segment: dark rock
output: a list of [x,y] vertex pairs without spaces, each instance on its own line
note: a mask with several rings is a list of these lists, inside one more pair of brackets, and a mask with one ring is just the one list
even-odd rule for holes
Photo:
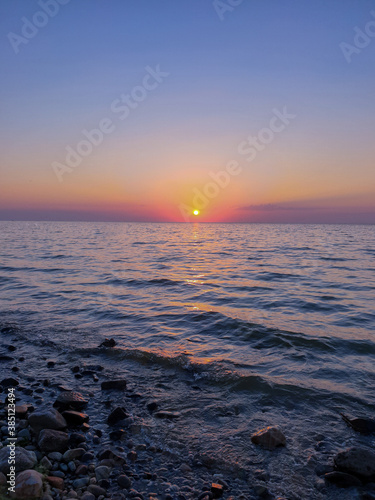
[[339,471],[348,473],[367,481],[371,481],[375,480],[375,453],[367,449],[358,447],[353,447],[338,453],[334,458],[334,462],[336,467]]
[[80,371],[80,367],[79,366],[75,366],[71,368],[72,372],[74,373],[78,373]]
[[55,366],[56,362],[53,360],[48,360],[47,363],[47,367],[51,368]]
[[[15,447],[15,462],[16,472],[20,472],[24,470],[33,468],[37,462],[37,458],[34,452],[25,449],[19,446]],[[5,445],[0,451],[0,473],[8,474],[10,470],[10,464],[8,463],[9,455],[9,450]]]
[[222,495],[224,490],[222,485],[217,483],[212,483],[211,487],[211,491],[213,495],[213,498],[220,498]]
[[151,413],[157,410],[158,409],[158,405],[157,402],[154,401],[149,403],[148,402],[147,407],[148,411],[152,412]]
[[88,466],[84,464],[80,464],[77,468],[75,472],[76,475],[79,476],[83,476],[87,475],[88,471]]
[[50,429],[44,429],[40,431],[38,441],[38,445],[41,450],[45,452],[59,451],[63,451],[67,448],[69,440],[69,436],[64,432],[59,431]]
[[114,431],[110,432],[109,436],[112,441],[117,441],[122,439],[122,438],[125,434],[126,433],[124,429],[117,429]]
[[17,381],[16,379],[9,377],[11,378],[6,378],[1,381],[0,384],[2,386],[6,388],[11,387],[15,387],[19,385],[18,379]]
[[47,410],[38,410],[34,412],[29,416],[28,421],[33,431],[37,433],[43,429],[61,430],[67,428],[67,423],[64,417],[56,410],[56,409],[52,408]]
[[88,401],[81,393],[73,391],[66,391],[61,393],[55,401],[54,406],[62,410],[67,410],[71,409],[76,410],[80,410],[86,407],[88,403]]
[[102,381],[101,386],[102,390],[109,390],[113,389],[117,390],[126,389],[126,384],[127,384],[126,380],[122,379],[116,379],[118,380],[114,380]]
[[98,483],[100,487],[101,487],[106,490],[110,488],[110,481],[106,479],[100,479]]
[[164,419],[175,419],[180,417],[180,413],[179,412],[163,411],[158,411],[153,415],[157,418]]
[[328,482],[334,484],[338,487],[345,488],[356,486],[361,486],[361,481],[356,477],[352,475],[342,472],[334,471],[336,472],[330,472],[324,475],[324,479]]
[[375,433],[375,421],[374,419],[364,418],[357,418],[349,419],[348,417],[341,413],[341,415],[344,421],[351,427],[356,431],[358,432],[366,435]]
[[34,470],[25,470],[17,475],[16,480],[15,492],[14,497],[20,500],[28,500],[34,498],[40,498],[42,494],[43,484],[42,479],[42,475],[38,472]]
[[214,498],[212,492],[208,491],[206,491],[199,495],[198,500],[212,500]]
[[128,489],[130,488],[132,483],[129,477],[128,476],[123,474],[123,475],[118,476],[117,481],[118,485],[122,488],[124,489]]
[[102,495],[104,496],[106,495],[106,491],[102,488],[99,486],[95,484],[90,484],[86,490],[93,494],[96,498]]
[[11,352],[13,352],[17,349],[16,346],[12,345],[8,345],[8,350]]
[[94,454],[91,452],[86,452],[82,457],[81,455],[80,461],[84,463],[86,462],[90,462],[94,460]]
[[114,339],[112,337],[111,339],[105,338],[105,340],[98,346],[101,347],[107,347],[111,348],[116,346],[116,343]]
[[115,425],[116,423],[129,417],[129,416],[126,412],[125,408],[121,407],[117,407],[117,408],[113,410],[107,419],[107,423],[110,425]]
[[14,372],[18,372],[19,370],[20,369],[16,366],[14,366],[10,369]]
[[268,427],[261,430],[251,436],[251,441],[255,444],[260,445],[269,450],[272,450],[279,446],[285,446],[286,442],[286,439],[283,433],[276,427]]
[[69,441],[70,445],[74,446],[77,444],[84,443],[86,440],[86,438],[84,434],[74,432],[74,433],[71,434],[70,437]]
[[78,426],[89,421],[89,417],[87,414],[71,410],[67,410],[62,413],[62,415],[65,419],[69,427]]
[[135,451],[131,451],[127,453],[127,457],[130,461],[135,462],[137,459],[137,453]]

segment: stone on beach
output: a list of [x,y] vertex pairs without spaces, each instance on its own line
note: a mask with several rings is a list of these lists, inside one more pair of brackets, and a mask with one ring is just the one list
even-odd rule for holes
[[98,346],[101,347],[115,347],[116,345],[116,343],[114,339],[112,337],[111,339],[105,338],[105,340]]
[[19,385],[19,381],[13,378],[4,378],[0,383],[0,385],[6,388],[11,387],[15,387]]
[[130,488],[132,483],[130,479],[127,475],[120,475],[119,477],[118,475],[117,482],[118,484],[121,488],[128,489]]
[[129,416],[126,412],[125,408],[121,407],[116,407],[110,414],[107,419],[107,423],[110,425],[114,425],[122,420],[123,420],[129,417]]
[[67,423],[63,416],[55,409],[51,408],[52,409],[36,411],[29,415],[28,421],[30,425],[34,432],[38,433],[43,429],[61,430],[67,428]]
[[88,422],[89,421],[89,417],[87,414],[79,412],[72,410],[67,410],[62,413],[62,415],[65,419],[67,423],[68,426],[78,426]]
[[[24,470],[33,468],[37,462],[37,458],[34,452],[25,449],[21,447],[17,446],[15,449],[15,462],[16,472],[20,472]],[[10,466],[8,462],[9,456],[9,450],[6,446],[0,450],[0,471],[5,474],[9,473],[9,468]]]
[[361,486],[361,481],[356,477],[350,474],[338,471],[334,471],[324,475],[324,479],[328,482],[334,484],[338,487],[345,488],[356,486]]
[[272,450],[279,446],[286,446],[286,439],[285,435],[281,431],[281,430],[276,427],[268,427],[261,430],[251,436],[251,441],[255,444],[260,445],[269,450]]
[[375,453],[367,449],[359,447],[353,447],[340,452],[334,457],[334,462],[336,467],[339,471],[348,473],[367,481],[375,481]]
[[356,418],[350,419],[345,415],[342,412],[341,415],[344,421],[357,432],[367,435],[367,434],[371,434],[375,433],[375,421],[374,419],[364,418]]
[[63,451],[67,448],[69,441],[69,437],[67,433],[55,430],[49,429],[43,429],[39,435],[38,441],[38,445],[41,451],[47,452],[58,451]]
[[127,383],[125,379],[118,379],[114,380],[102,381],[101,386],[102,390],[109,390],[113,389],[117,390],[126,389],[126,387]]
[[67,410],[71,409],[76,410],[80,410],[86,407],[89,401],[80,393],[75,391],[64,391],[59,395],[54,404],[54,406],[62,410]]
[[11,493],[11,497],[23,500],[23,499],[28,500],[34,498],[39,498],[42,496],[43,488],[42,475],[34,470],[25,470],[19,473],[16,477],[15,493]]

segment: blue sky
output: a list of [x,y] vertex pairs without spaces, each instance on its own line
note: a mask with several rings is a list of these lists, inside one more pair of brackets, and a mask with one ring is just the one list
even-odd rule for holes
[[[339,210],[356,206],[353,195],[360,201],[371,196],[375,178],[371,168],[374,116],[375,38],[347,63],[340,47],[341,42],[353,43],[355,26],[363,27],[372,19],[370,11],[375,9],[375,2],[364,0],[284,0],[245,0],[220,20],[212,1],[198,0],[126,0],[73,0],[59,7],[59,12],[15,54],[7,37],[10,32],[21,34],[23,16],[30,20],[42,7],[34,0],[3,0],[0,6],[0,55],[4,69],[0,86],[2,98],[0,125],[3,159],[0,165],[3,182],[0,214],[21,217],[33,211],[71,210],[72,218],[86,203],[87,211],[112,213],[124,218],[164,219],[186,196],[187,186],[203,186],[208,169],[219,168],[236,155],[237,144],[251,132],[255,132],[266,125],[275,107],[285,106],[298,116],[295,124],[270,145],[253,174],[250,169],[223,194],[221,205],[231,214],[238,214],[238,207],[328,199],[337,200]],[[55,179],[50,163],[64,160],[64,147],[78,143],[83,128],[93,128],[108,113],[112,101],[140,83],[147,67],[158,66],[170,75],[139,107],[78,170],[65,178],[62,187]],[[180,193],[168,201],[162,187]],[[289,175],[295,182],[289,192],[283,183]],[[317,189],[304,189],[303,176]],[[96,194],[102,184],[107,186],[100,195]],[[146,207],[140,215],[136,203]],[[120,183],[126,187],[120,193],[116,188]],[[110,201],[116,200],[116,207],[110,207]]]

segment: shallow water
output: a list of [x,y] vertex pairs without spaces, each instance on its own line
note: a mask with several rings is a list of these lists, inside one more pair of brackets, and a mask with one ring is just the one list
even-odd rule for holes
[[[342,225],[57,223],[0,222],[1,245],[0,254],[1,325],[4,336],[17,334],[31,354],[43,348],[72,361],[78,357],[99,360],[109,370],[131,374],[149,397],[156,396],[171,408],[180,410],[185,417],[169,428],[157,429],[158,436],[177,448],[221,456],[224,462],[249,467],[251,461],[272,471],[274,493],[302,495],[306,498],[319,498],[319,492],[313,488],[314,476],[306,463],[311,453],[321,459],[319,447],[328,449],[326,455],[351,443],[373,444],[373,439],[355,435],[341,420],[339,413],[374,415],[375,349],[375,316],[373,304],[375,293],[375,227]],[[288,449],[272,454],[255,449],[249,439],[251,432],[270,424],[279,424],[288,436]],[[96,348],[104,337],[115,337],[117,349],[104,350]],[[327,445],[317,445],[323,435]]]

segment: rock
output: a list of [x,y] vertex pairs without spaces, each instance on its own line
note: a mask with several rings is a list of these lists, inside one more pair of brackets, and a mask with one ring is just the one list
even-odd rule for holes
[[127,382],[123,379],[116,379],[118,380],[113,380],[103,381],[101,384],[101,389],[104,390],[112,390],[110,389],[119,390],[126,389]]
[[223,486],[217,483],[212,483],[211,487],[211,491],[213,495],[213,498],[218,498],[222,496],[223,492]]
[[179,412],[165,411],[158,411],[153,415],[157,418],[164,419],[173,419],[181,417]]
[[51,485],[51,487],[61,490],[65,489],[64,488],[64,481],[63,479],[59,477],[47,476],[46,478],[47,482]]
[[65,419],[67,423],[68,427],[78,426],[89,421],[89,417],[87,414],[71,410],[67,410],[62,413],[62,415]]
[[112,337],[111,339],[105,338],[105,340],[98,346],[101,347],[107,347],[111,348],[116,346],[116,343],[114,339]]
[[88,470],[88,466],[84,464],[82,464],[77,467],[75,472],[77,476],[81,476],[79,475],[85,476],[87,474]]
[[261,430],[251,436],[251,441],[255,444],[260,445],[269,450],[272,450],[279,446],[285,446],[286,442],[286,439],[283,433],[276,427],[268,427]]
[[95,497],[99,497],[101,495],[106,495],[106,491],[102,488],[99,486],[95,484],[92,484],[88,486],[87,491],[88,491],[94,495]]
[[126,412],[125,408],[121,407],[117,407],[117,408],[113,410],[110,414],[107,419],[107,423],[110,425],[115,425],[116,423],[129,417],[129,416]]
[[148,411],[151,413],[157,410],[158,409],[158,405],[157,402],[153,401],[149,403],[148,403],[146,407],[147,407]]
[[361,481],[356,477],[352,475],[342,472],[334,471],[336,472],[330,472],[324,475],[324,479],[328,482],[334,484],[338,487],[345,488],[356,486],[361,486]]
[[13,498],[29,500],[33,498],[40,498],[43,492],[43,488],[42,475],[34,470],[25,470],[19,473],[16,477],[15,493],[10,494]]
[[375,480],[375,453],[367,449],[358,447],[353,447],[338,453],[334,458],[334,462],[336,467],[339,471],[348,473],[367,481],[371,481]]
[[132,483],[131,482],[130,478],[126,475],[125,474],[118,476],[117,481],[118,485],[122,488],[124,489],[128,489],[130,488]]
[[86,440],[86,438],[84,434],[74,432],[70,435],[70,439],[69,442],[71,446],[75,446],[85,442]]
[[64,417],[56,410],[56,409],[52,408],[47,410],[41,411],[35,411],[29,416],[28,421],[30,425],[34,432],[39,433],[42,429],[46,429],[61,430],[67,428],[67,423]]
[[[17,446],[15,449],[15,462],[16,472],[20,472],[29,469],[33,468],[37,462],[37,457],[33,451],[29,451],[21,447]],[[9,456],[9,450],[6,446],[0,450],[0,471],[6,475],[10,471],[8,462]]]
[[75,449],[71,449],[66,451],[63,455],[63,459],[65,462],[69,462],[80,457],[84,454],[86,450],[82,448],[77,448]]
[[4,378],[0,383],[1,386],[5,388],[11,387],[15,387],[19,385],[19,381],[13,378]]
[[64,391],[59,395],[54,404],[54,406],[62,410],[70,410],[68,409],[79,410],[83,409],[88,405],[88,400],[84,398],[82,394],[78,392],[72,391]]
[[52,464],[48,458],[46,457],[48,456],[44,456],[41,460],[39,464],[47,470],[51,470],[52,468]]
[[21,418],[21,419],[25,417],[28,411],[29,407],[26,405],[16,405],[15,410],[16,417]]
[[89,478],[87,477],[82,477],[84,478],[80,478],[73,481],[72,485],[74,489],[79,489],[85,487],[89,484]]
[[95,496],[91,493],[89,491],[85,491],[87,492],[84,492],[80,498],[82,500],[95,500]]
[[341,415],[344,421],[351,427],[356,431],[358,432],[366,435],[375,433],[375,421],[374,419],[362,418],[356,418],[350,419],[342,413],[341,414]]
[[126,433],[124,429],[116,429],[116,430],[109,433],[109,437],[112,441],[116,441],[121,440]]
[[47,452],[58,451],[63,451],[68,447],[69,437],[67,433],[55,430],[49,429],[43,429],[39,435],[38,441],[38,445],[41,451]]
[[95,475],[98,482],[103,479],[108,479],[111,471],[109,467],[105,466],[99,466],[95,468]]
[[48,454],[48,458],[54,461],[58,461],[58,462],[62,460],[62,454],[59,452],[52,452]]

